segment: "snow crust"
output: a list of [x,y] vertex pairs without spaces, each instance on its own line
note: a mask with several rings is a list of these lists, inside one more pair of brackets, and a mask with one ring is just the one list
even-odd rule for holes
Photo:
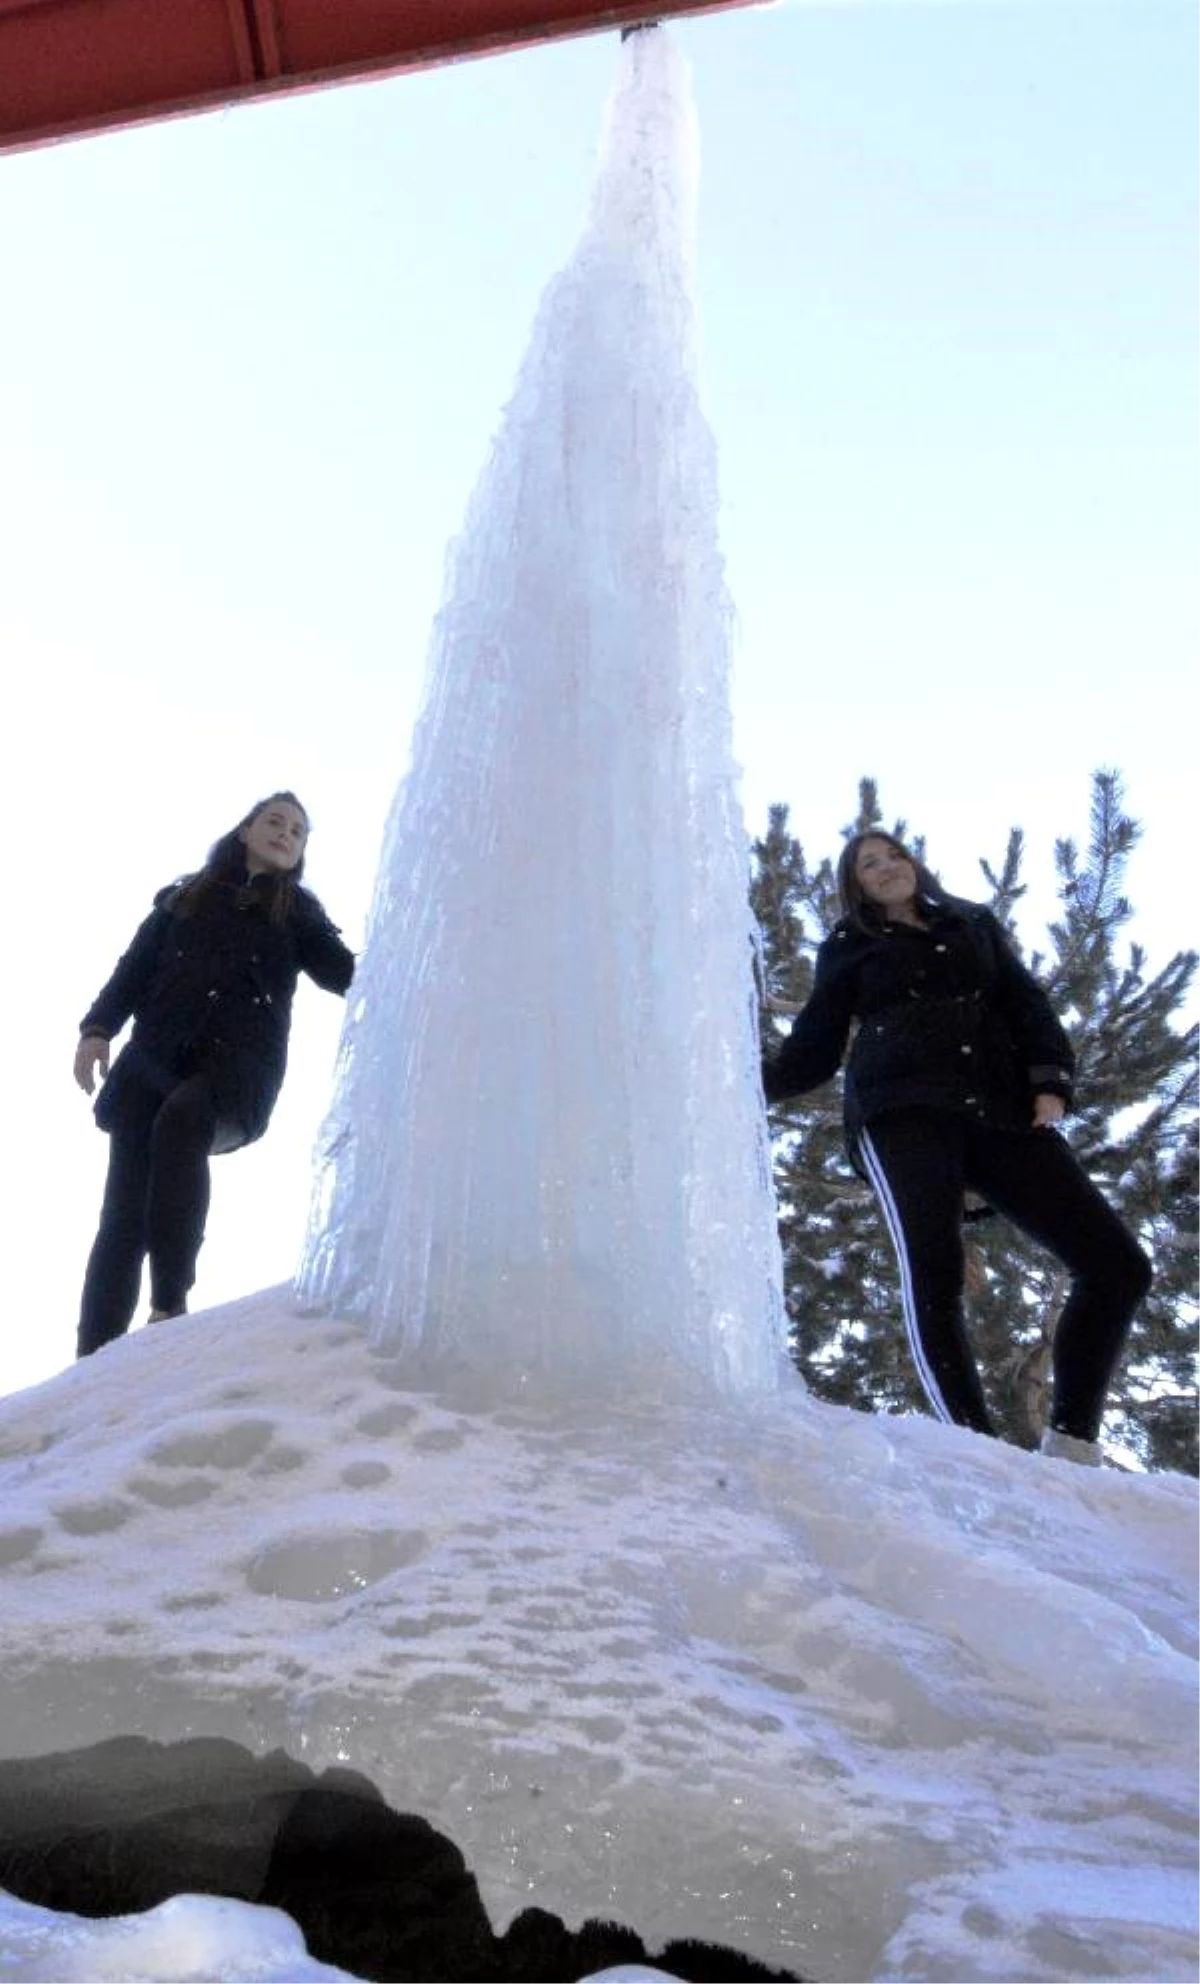
[[799,1389],[759,1399],[624,1402],[467,1405],[454,1390],[414,1386],[405,1358],[377,1351],[361,1329],[301,1314],[285,1288],[127,1338],[40,1388],[0,1402],[0,1663],[5,1751],[28,1756],[127,1733],[167,1740],[209,1734],[365,1772],[398,1809],[420,1812],[460,1844],[498,1929],[526,1904],[626,1921],[655,1948],[672,1936],[701,1936],[826,1979],[1174,1979],[1195,1974],[1196,1490],[1192,1481],[1070,1468],[922,1419],[880,1420],[818,1405]]
[[380,1347],[418,1349],[433,1371],[463,1363],[511,1389],[639,1387],[669,1360],[678,1386],[771,1392],[785,1371],[781,1276],[755,1015],[748,845],[738,803],[729,706],[730,607],[718,545],[716,453],[695,392],[691,286],[697,147],[687,68],[667,35],[654,29],[625,42],[590,210],[576,254],[545,292],[519,379],[451,556],[410,763],[387,824],[365,949],[348,1014],[299,1285],[308,1303],[369,1323]]
[[144,1914],[100,1920],[58,1914],[0,1893],[0,1975],[11,1984],[165,1984],[320,1984],[347,1978],[352,1974],[313,1960],[295,1923],[284,1912],[211,1896],[177,1896]]

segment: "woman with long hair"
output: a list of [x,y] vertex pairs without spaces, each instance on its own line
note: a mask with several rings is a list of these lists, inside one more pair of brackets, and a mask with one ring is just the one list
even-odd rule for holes
[[[78,1334],[78,1356],[86,1356],[126,1332],[134,1314],[145,1260],[150,1268],[150,1322],[183,1314],[193,1282],[209,1204],[209,1157],[256,1141],[266,1129],[285,1073],[293,994],[301,971],[331,993],[347,992],[355,960],[314,895],[301,885],[310,820],[293,792],[278,792],[259,802],[212,846],[202,870],[164,889],[83,1020],[74,1065],[75,1080],[90,1095],[101,1077],[95,1120],[110,1136],[109,1164],[100,1221],[85,1275]],[[110,1044],[132,1018],[132,1036],[109,1070]]]
[[807,1092],[832,1078],[845,1057],[844,1106],[850,1158],[875,1191],[897,1256],[906,1329],[922,1387],[939,1418],[984,1433],[995,1432],[964,1323],[963,1193],[975,1192],[1061,1260],[1073,1277],[1053,1342],[1053,1398],[1042,1451],[1095,1466],[1106,1396],[1136,1307],[1151,1284],[1149,1259],[1079,1164],[1059,1130],[1073,1093],[1074,1059],[1069,1040],[1043,989],[1021,962],[992,911],[948,895],[925,865],[893,836],[873,828],[850,838],[841,854],[837,879],[842,916],[818,951],[812,992],[778,1053],[763,1062],[763,1082],[769,1103]]

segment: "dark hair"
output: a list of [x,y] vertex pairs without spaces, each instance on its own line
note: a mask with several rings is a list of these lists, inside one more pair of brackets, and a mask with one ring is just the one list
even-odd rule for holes
[[894,835],[880,828],[870,828],[854,834],[846,841],[839,857],[836,878],[839,901],[843,914],[860,928],[877,931],[886,920],[879,909],[867,898],[857,873],[857,856],[863,844],[871,840],[883,841],[900,857],[910,863],[915,871],[919,905],[931,908],[943,907],[953,901],[924,862]]
[[[304,818],[306,828],[310,825],[308,812],[293,791],[284,790],[275,792],[256,802],[233,828],[219,838],[210,848],[203,868],[182,883],[177,900],[178,905],[185,913],[199,904],[216,886],[244,886],[247,881],[245,850],[242,834],[269,806],[283,801],[297,808]],[[260,887],[271,921],[285,923],[291,913],[297,888],[304,871],[304,851],[297,863],[289,872],[264,877]]]

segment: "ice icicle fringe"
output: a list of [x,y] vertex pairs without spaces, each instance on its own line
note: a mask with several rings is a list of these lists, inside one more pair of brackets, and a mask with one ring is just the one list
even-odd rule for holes
[[767,1130],[758,1082],[747,842],[737,799],[728,696],[731,613],[717,541],[716,453],[695,390],[690,268],[698,154],[687,70],[668,36],[656,29],[625,42],[588,217],[575,256],[544,294],[520,377],[451,555],[410,762],[386,828],[368,935],[346,1022],[298,1284],[302,1302],[368,1323],[377,1345],[442,1374],[472,1370],[504,1390],[712,1388],[729,1395],[773,1390],[788,1381]]

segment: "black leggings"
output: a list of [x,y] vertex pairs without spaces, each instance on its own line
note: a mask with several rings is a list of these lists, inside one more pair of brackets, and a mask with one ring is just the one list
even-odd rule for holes
[[963,1190],[971,1189],[1059,1259],[1072,1273],[1070,1290],[1054,1335],[1051,1426],[1089,1442],[1098,1437],[1108,1391],[1135,1309],[1151,1284],[1151,1266],[1144,1252],[1055,1130],[1013,1131],[994,1129],[948,1113],[912,1110],[877,1118],[860,1136],[861,1157],[881,1205],[897,1254],[906,1327],[921,1383],[936,1413],[945,1420],[983,1432],[994,1432],[964,1324]]
[[110,1134],[110,1157],[100,1221],[85,1275],[78,1334],[77,1356],[88,1355],[126,1332],[136,1308],[144,1259],[149,1255],[152,1308],[180,1310],[195,1279],[196,1260],[203,1240],[210,1193],[208,1160],[218,1122],[208,1076],[195,1073],[164,1096],[131,1079],[121,1099],[120,1119]]

